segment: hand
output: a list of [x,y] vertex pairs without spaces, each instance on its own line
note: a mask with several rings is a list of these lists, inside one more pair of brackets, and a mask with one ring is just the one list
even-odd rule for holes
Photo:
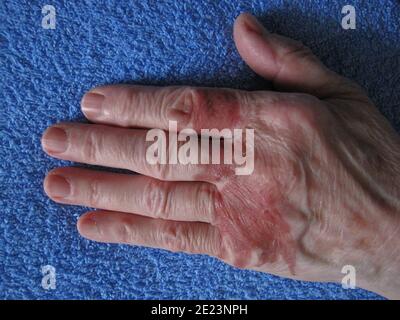
[[[49,173],[44,182],[45,191],[54,201],[105,209],[87,213],[78,220],[78,230],[83,236],[96,241],[133,244],[215,256],[232,265],[298,279],[317,281],[340,281],[344,275],[340,271],[345,264],[356,267],[357,285],[391,297],[400,297],[400,140],[398,136],[357,85],[327,69],[302,44],[275,34],[269,34],[250,14],[243,14],[235,21],[234,38],[240,55],[255,72],[271,81],[282,92],[180,87],[106,86],[93,89],[83,97],[82,109],[87,118],[96,124],[62,123],[46,129],[42,141],[44,151],[56,158],[135,171],[140,175],[121,174],[74,168],[58,168]],[[147,129],[156,128],[168,130],[169,120],[177,120],[180,128],[191,128],[199,132],[202,128],[254,129],[254,171],[249,175],[235,175],[231,165],[150,164],[145,157],[149,143],[146,139]]]

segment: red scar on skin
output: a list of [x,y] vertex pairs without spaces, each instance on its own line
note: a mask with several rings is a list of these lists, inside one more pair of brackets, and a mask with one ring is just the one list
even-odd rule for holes
[[[280,258],[287,263],[290,273],[295,276],[296,244],[292,237],[290,227],[281,215],[286,211],[280,204],[280,198],[276,196],[260,181],[256,181],[256,178],[248,176],[235,176],[233,169],[229,170],[226,165],[218,167],[213,165],[211,170],[214,177],[220,175],[217,179],[222,183],[215,197],[215,218],[214,225],[218,227],[228,249],[227,255],[233,255],[233,265],[244,268],[253,266],[260,267],[268,263],[275,263]],[[209,173],[199,180],[207,181],[206,177],[210,178]],[[210,172],[210,166],[207,171]]]
[[[282,215],[288,210],[282,206],[283,198],[276,195],[276,191],[269,189],[266,181],[254,173],[249,176],[236,176],[233,165],[204,165],[204,174],[198,176],[196,180],[205,181],[216,184],[218,191],[215,197],[215,224],[221,232],[226,250],[222,255],[222,259],[227,259],[235,265],[242,268],[255,266],[260,267],[265,264],[278,262],[279,257],[286,262],[291,273],[295,275],[296,243],[292,237],[289,224],[285,221]],[[244,129],[246,116],[241,114],[240,99],[229,91],[215,91],[211,89],[200,89],[192,94],[190,104],[195,109],[187,110],[187,114],[194,129],[198,131],[202,129]]]

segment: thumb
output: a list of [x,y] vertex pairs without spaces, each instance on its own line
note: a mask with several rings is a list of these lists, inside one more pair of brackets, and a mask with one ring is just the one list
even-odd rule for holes
[[243,13],[236,20],[234,26],[234,40],[239,53],[246,63],[259,75],[273,82],[274,86],[278,89],[308,93],[316,96],[320,98],[339,98],[343,96],[347,97],[356,91],[359,91],[358,87],[349,80],[340,76],[327,68],[312,53],[309,49],[299,42],[293,40],[279,35],[270,33],[251,15],[247,13]]

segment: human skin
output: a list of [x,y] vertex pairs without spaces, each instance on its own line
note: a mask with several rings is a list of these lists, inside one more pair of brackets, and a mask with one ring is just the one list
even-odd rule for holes
[[[56,202],[93,207],[100,209],[86,213],[77,221],[80,235],[95,241],[148,246],[170,250],[212,255],[236,267],[251,269],[300,280],[340,282],[343,277],[342,269],[346,264],[356,267],[356,285],[391,298],[400,298],[400,168],[400,138],[359,86],[329,70],[301,43],[268,32],[250,14],[241,14],[234,23],[234,40],[241,57],[258,74],[271,81],[277,91],[244,91],[220,88],[161,87],[116,85],[94,88],[82,98],[82,111],[93,124],[59,123],[47,129],[42,138],[43,150],[52,157],[84,163],[131,170],[139,174],[124,174],[70,167],[56,168],[47,175],[44,182],[45,192]],[[146,132],[153,128],[168,130],[168,120],[177,120],[180,128],[204,129],[209,128],[254,129],[255,167],[251,175],[235,175],[228,165],[151,165],[146,160]]]

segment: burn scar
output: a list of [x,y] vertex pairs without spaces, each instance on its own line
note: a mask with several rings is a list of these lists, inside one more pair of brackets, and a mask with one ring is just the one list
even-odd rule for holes
[[[283,199],[270,190],[267,185],[253,176],[247,177],[236,176],[227,166],[214,167],[210,171],[208,167],[209,176],[219,176],[215,181],[219,191],[215,196],[215,219],[213,223],[220,230],[223,240],[223,252],[220,258],[241,268],[261,267],[267,264],[278,263],[281,258],[287,265],[291,274],[295,275],[295,266],[297,246],[292,237],[290,227],[283,216],[289,208],[285,208],[281,203]],[[200,180],[207,181],[204,175]]]

